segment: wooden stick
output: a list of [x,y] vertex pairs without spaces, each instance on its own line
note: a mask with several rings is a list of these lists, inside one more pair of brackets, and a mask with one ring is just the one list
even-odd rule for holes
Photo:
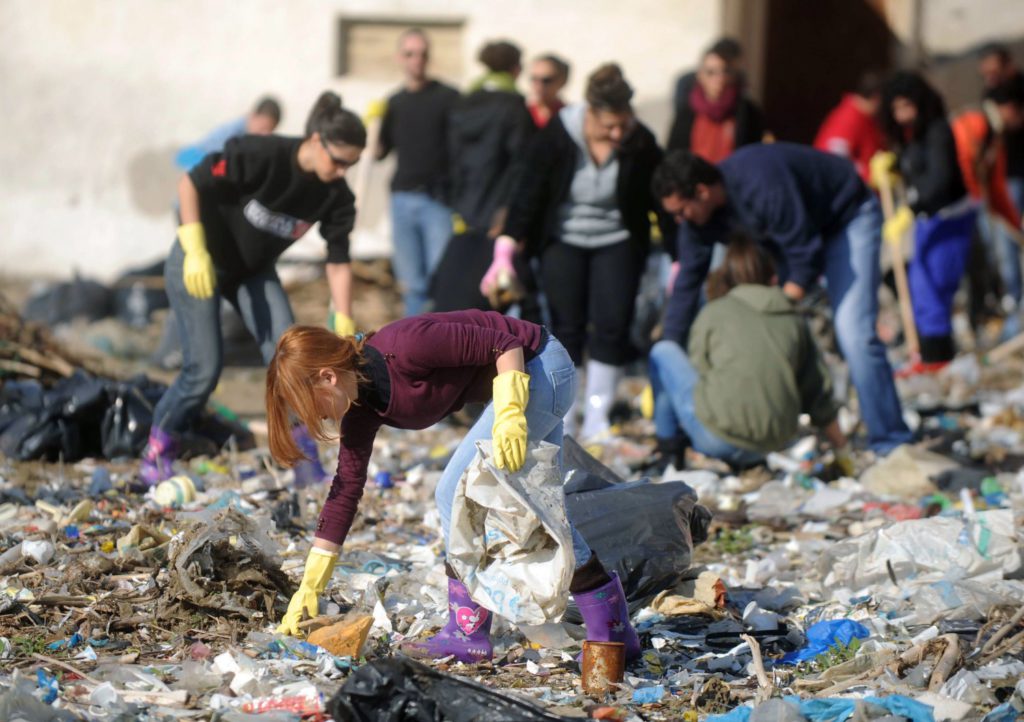
[[981,650],[981,654],[986,654],[993,650],[999,642],[1011,632],[1024,617],[1024,607],[1023,605],[1009,621],[1009,622],[997,631],[984,645]]
[[11,360],[0,359],[0,370],[9,371],[13,373],[20,374],[34,378],[41,378],[41,372],[38,367],[17,361]]
[[[911,298],[902,245],[902,238],[899,243],[894,243],[889,245],[892,255],[892,263],[903,325],[908,348],[911,356],[915,359],[920,356],[920,345],[911,303]],[[891,182],[887,177],[882,179],[880,190],[880,194],[884,218],[889,221],[894,215],[896,210],[894,196],[895,192]]]
[[1018,352],[1024,349],[1024,331],[1013,338],[1000,344],[985,355],[985,359],[990,363],[998,363],[1008,358]]
[[759,686],[757,697],[759,701],[764,701],[770,698],[774,690],[774,686],[768,677],[765,670],[760,645],[754,637],[745,633],[739,637],[750,646],[752,658],[752,661]]
[[74,372],[74,367],[64,359],[54,356],[46,356],[29,347],[19,344],[15,344],[16,353],[30,363],[53,371],[65,377],[70,377]]
[[952,674],[960,658],[960,648],[959,637],[955,634],[945,634],[938,639],[946,642],[946,646],[930,678],[929,687],[929,692],[937,692]]
[[1024,631],[1023,631],[1012,637],[998,648],[994,649],[986,656],[979,660],[979,665],[988,663],[1007,653],[1024,640]]

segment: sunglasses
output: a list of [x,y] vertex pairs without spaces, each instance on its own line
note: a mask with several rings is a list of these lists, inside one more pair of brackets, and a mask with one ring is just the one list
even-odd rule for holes
[[329,158],[336,167],[348,169],[354,165],[359,161],[350,161],[346,159],[335,156],[331,152],[326,141],[321,138],[321,143],[325,152]]
[[418,57],[428,57],[429,52],[425,51],[403,51],[402,55],[407,58]]
[[543,85],[549,85],[554,83],[557,81],[557,77],[553,76],[532,76],[530,79],[532,83],[535,83]]

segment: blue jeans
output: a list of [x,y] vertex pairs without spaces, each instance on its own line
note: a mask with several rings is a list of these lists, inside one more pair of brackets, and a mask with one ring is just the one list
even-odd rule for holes
[[[526,372],[529,376],[529,397],[526,414],[529,441],[546,441],[561,447],[563,438],[563,418],[575,398],[577,383],[574,365],[567,351],[557,339],[551,335],[538,355],[526,364]],[[493,401],[486,408],[457,448],[442,474],[435,492],[446,548],[448,544],[453,503],[459,480],[476,455],[476,441],[491,439],[494,420]],[[573,547],[577,568],[590,558],[590,547],[580,534],[572,527]],[[562,457],[559,453],[558,460],[561,468]]]
[[699,375],[681,346],[673,341],[664,340],[655,344],[650,353],[650,378],[655,401],[654,419],[657,438],[668,439],[677,435],[680,427],[686,434],[693,449],[705,455],[722,460],[734,466],[750,466],[763,460],[763,454],[739,448],[721,438],[705,427],[696,414],[694,400],[694,392],[699,379]]
[[401,283],[406,317],[424,312],[431,276],[439,264],[452,233],[451,210],[426,193],[418,192],[391,192],[392,233],[394,246],[393,265],[397,279]]
[[[1007,314],[1003,327],[1001,340],[1007,340],[1019,334],[1021,330],[1020,314],[1022,297],[1024,297],[1024,280],[1021,266],[1020,247],[1005,227],[999,224],[996,233],[992,234],[994,245],[994,253],[1004,286],[1004,301],[1011,301],[1003,304]],[[1010,198],[1018,212],[1024,212],[1024,178],[1007,178],[1007,184]]]
[[851,379],[857,391],[862,418],[867,426],[869,446],[878,453],[885,454],[900,444],[910,442],[912,435],[903,420],[901,407],[885,347],[877,336],[878,290],[880,283],[881,212],[877,199],[871,197],[860,208],[857,214],[844,228],[824,238],[825,272],[828,295],[833,312],[837,342],[848,364]]
[[220,311],[222,294],[238,311],[244,323],[257,342],[265,364],[273,358],[277,340],[294,321],[288,298],[273,268],[246,279],[226,293],[218,286],[211,298],[199,299],[189,295],[185,288],[182,273],[184,254],[176,240],[165,265],[165,287],[176,319],[183,352],[182,371],[155,406],[153,425],[167,432],[180,432],[203,407],[216,386],[223,366],[223,341],[221,331]]

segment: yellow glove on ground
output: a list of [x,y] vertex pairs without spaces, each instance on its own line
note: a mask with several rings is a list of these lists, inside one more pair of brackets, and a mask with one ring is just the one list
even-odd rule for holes
[[333,312],[329,314],[328,327],[337,335],[343,337],[354,336],[356,332],[356,326],[354,321],[351,317],[339,312]]
[[891,186],[898,179],[899,175],[896,170],[897,164],[897,158],[896,154],[890,151],[879,151],[873,156],[869,162],[869,178],[871,186],[876,189],[882,188],[883,183]]
[[206,246],[205,233],[202,225],[199,221],[179,226],[178,231],[178,237],[179,243],[185,254],[183,266],[183,281],[188,293],[195,298],[204,299],[212,297],[216,283],[216,276],[212,260]]
[[511,370],[498,375],[493,382],[493,400],[495,419],[492,429],[492,445],[496,467],[514,472],[521,468],[525,460],[528,430],[525,413],[529,397],[529,375],[521,371]]
[[278,633],[299,637],[304,636],[298,625],[303,621],[304,613],[310,618],[315,618],[318,613],[318,596],[324,592],[334,570],[338,555],[316,547],[312,547],[306,561],[303,577],[299,587],[293,596],[277,630]]
[[856,472],[853,460],[849,453],[844,450],[836,450],[834,454],[834,464],[837,471],[844,477],[856,478]]
[[908,206],[901,206],[892,217],[886,220],[883,225],[883,238],[887,243],[894,244],[899,244],[912,227],[914,222],[914,214]]
[[387,107],[387,99],[377,99],[370,102],[364,116],[364,123],[368,126],[372,121],[382,119],[386,113]]

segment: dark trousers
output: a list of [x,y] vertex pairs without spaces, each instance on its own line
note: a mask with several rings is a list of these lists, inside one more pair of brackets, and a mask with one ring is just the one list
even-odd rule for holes
[[553,334],[561,341],[577,366],[582,365],[585,347],[589,352],[590,359],[617,366],[626,364],[634,354],[628,340],[639,282],[643,267],[643,259],[628,240],[604,247],[587,249],[559,242],[552,243],[543,252],[541,258],[541,282],[550,307]]

